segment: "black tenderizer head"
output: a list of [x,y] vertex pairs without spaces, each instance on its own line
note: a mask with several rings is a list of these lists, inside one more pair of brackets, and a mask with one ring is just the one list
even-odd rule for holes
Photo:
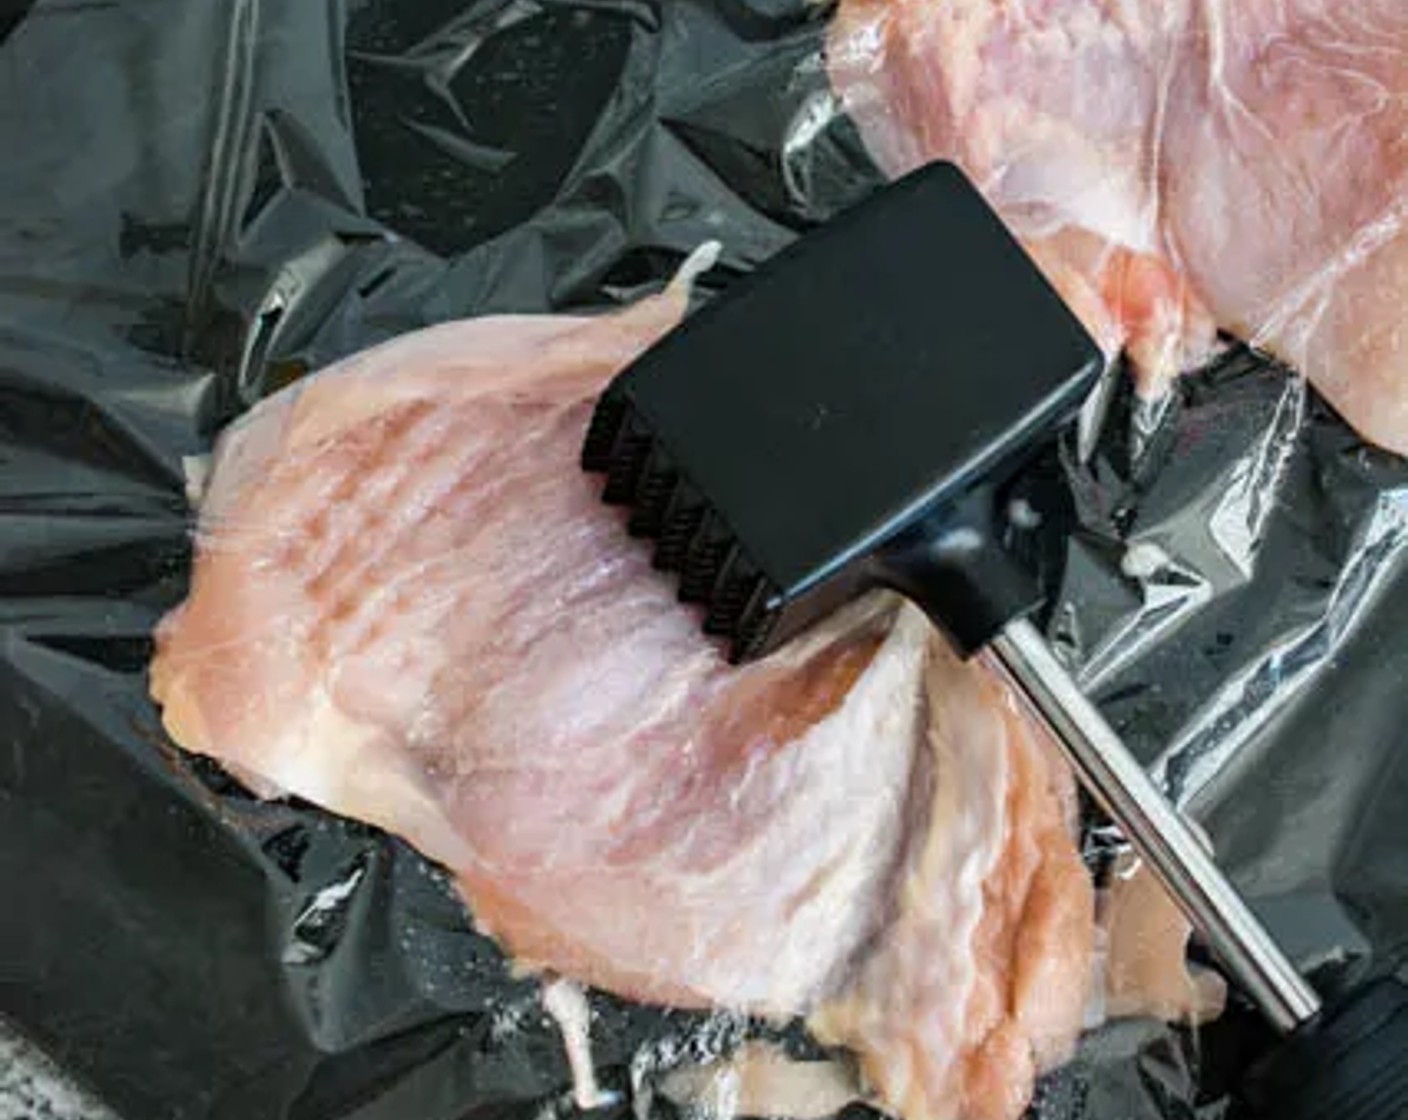
[[1012,617],[1034,606],[1035,588],[1002,551],[993,509],[995,488],[1076,412],[1104,367],[1104,356],[994,213],[956,167],[937,162],[901,179],[788,248],[688,319],[613,380],[598,402],[583,449],[583,467],[606,475],[604,500],[630,507],[629,531],[655,540],[656,566],[680,573],[680,598],[704,605],[706,631],[729,639],[735,661],[764,654],[856,595],[879,585],[895,587],[920,603],[965,653],[980,646]]

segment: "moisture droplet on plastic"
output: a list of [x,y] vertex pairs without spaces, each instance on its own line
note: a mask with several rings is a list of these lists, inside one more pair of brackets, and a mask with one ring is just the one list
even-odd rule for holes
[[1126,551],[1121,561],[1121,571],[1126,577],[1137,580],[1148,579],[1170,566],[1171,560],[1167,552],[1158,545],[1147,541],[1133,543]]
[[574,982],[555,978],[544,985],[542,999],[544,1008],[556,1023],[562,1035],[573,1078],[573,1098],[578,1108],[584,1111],[604,1107],[617,1101],[617,1095],[600,1087],[596,1079],[590,1047],[590,1028],[591,1012],[583,990]]
[[1025,498],[1017,498],[1010,503],[1008,509],[1008,516],[1013,526],[1019,529],[1029,531],[1039,528],[1042,523],[1042,516]]

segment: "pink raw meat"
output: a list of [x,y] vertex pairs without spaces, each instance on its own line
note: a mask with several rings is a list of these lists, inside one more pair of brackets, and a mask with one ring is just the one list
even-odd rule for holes
[[1218,326],[1267,347],[1298,367],[1363,435],[1393,450],[1408,453],[1408,5],[1399,0],[841,0],[827,48],[831,79],[881,167],[896,175],[934,158],[954,159],[971,174],[1108,350],[1127,348],[1146,394],[1158,394],[1173,375],[1207,358]]
[[161,625],[151,684],[172,736],[187,749],[215,757],[264,795],[291,793],[397,833],[452,871],[477,921],[522,962],[646,1001],[812,1017],[821,1034],[858,1051],[880,1100],[914,1120],[1018,1116],[1037,1072],[1070,1053],[1086,1006],[1093,937],[1093,890],[1072,842],[1070,781],[994,674],[953,658],[915,609],[878,595],[755,666],[731,669],[598,494],[576,460],[593,393],[680,317],[681,285],[611,318],[494,319],[437,326],[357,356],[261,404],[221,438],[203,505],[191,597]]

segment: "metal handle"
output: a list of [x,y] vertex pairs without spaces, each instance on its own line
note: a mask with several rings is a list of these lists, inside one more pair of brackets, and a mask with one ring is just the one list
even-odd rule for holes
[[1017,684],[1047,721],[1084,786],[1107,812],[1154,871],[1234,979],[1256,1003],[1276,1030],[1289,1033],[1319,1013],[1320,1000],[1224,875],[1178,811],[1170,803],[1052,653],[1041,634],[1023,618],[1010,623],[989,645]]

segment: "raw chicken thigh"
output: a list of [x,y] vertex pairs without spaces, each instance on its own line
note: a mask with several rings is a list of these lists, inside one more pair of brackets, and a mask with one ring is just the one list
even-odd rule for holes
[[187,749],[214,757],[264,795],[291,793],[399,834],[451,870],[477,922],[522,962],[641,1000],[811,1018],[818,1035],[856,1051],[877,1100],[912,1120],[1019,1116],[1038,1072],[1070,1053],[1088,1001],[1094,892],[1073,843],[1070,780],[994,672],[957,661],[914,609],[877,595],[757,665],[730,668],[596,491],[576,461],[593,394],[684,312],[681,284],[611,318],[494,318],[435,327],[359,355],[261,404],[221,438],[203,503],[191,597],[161,625],[151,683],[170,733]]
[[1173,375],[1207,358],[1219,327],[1270,349],[1300,369],[1364,436],[1402,454],[1408,452],[1408,3],[1384,0],[841,0],[830,34],[828,61],[832,81],[881,167],[896,175],[935,158],[953,159],[973,177],[1109,352],[1126,347],[1145,394],[1158,395]]

